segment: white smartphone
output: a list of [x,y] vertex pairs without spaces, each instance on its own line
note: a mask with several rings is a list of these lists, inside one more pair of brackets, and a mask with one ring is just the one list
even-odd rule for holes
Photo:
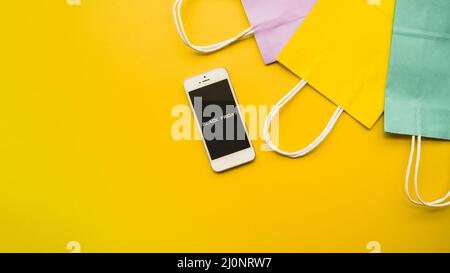
[[231,84],[227,70],[223,68],[219,68],[188,79],[184,83],[184,87],[195,117],[196,123],[201,133],[204,145],[211,163],[212,169],[216,172],[221,172],[250,162],[255,159],[255,152],[247,132],[235,94]]

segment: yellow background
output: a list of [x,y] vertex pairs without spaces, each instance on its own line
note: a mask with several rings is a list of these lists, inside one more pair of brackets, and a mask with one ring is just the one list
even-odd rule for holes
[[[108,251],[173,252],[177,251],[274,252],[368,252],[366,246],[369,241],[378,241],[383,251],[450,251],[450,210],[427,210],[411,206],[403,193],[403,182],[411,138],[384,134],[381,119],[370,132],[349,116],[344,115],[326,141],[308,157],[292,160],[259,149],[262,141],[254,141],[258,159],[252,164],[219,175],[212,172],[200,141],[173,141],[170,129],[176,118],[170,116],[173,106],[188,103],[181,84],[185,78],[219,66],[228,68],[241,105],[270,105],[279,100],[299,80],[278,64],[264,66],[254,40],[249,39],[211,56],[199,56],[183,45],[176,33],[171,14],[172,0],[81,0],[81,6],[69,6],[65,0],[27,1],[6,0],[0,10],[0,184],[0,251],[68,252],[65,245],[70,241],[79,241],[83,252]],[[249,26],[239,0],[189,0],[183,9],[186,26],[193,41],[204,44],[228,37]],[[293,149],[312,141],[336,107],[312,89],[306,89],[281,115],[282,148]],[[429,199],[442,195],[450,185],[450,142],[426,140],[424,144],[421,178],[424,194]]]

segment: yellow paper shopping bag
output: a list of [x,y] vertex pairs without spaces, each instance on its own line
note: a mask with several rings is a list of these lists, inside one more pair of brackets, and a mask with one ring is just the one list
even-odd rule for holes
[[[345,111],[370,130],[383,112],[385,87],[388,67],[390,43],[392,30],[395,0],[319,0],[308,17],[300,27],[279,56],[277,60],[302,79],[272,110],[265,123],[264,132],[265,138],[269,146],[275,151],[283,155],[295,158],[306,155],[320,144],[330,132],[341,115]],[[287,102],[289,102],[307,83],[317,90],[337,105],[337,109],[324,130],[316,140],[304,149],[294,152],[286,152],[273,145],[269,136],[269,128],[273,118]]]

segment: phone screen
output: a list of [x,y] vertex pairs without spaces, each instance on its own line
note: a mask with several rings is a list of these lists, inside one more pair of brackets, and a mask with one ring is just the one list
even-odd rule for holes
[[202,134],[212,161],[213,160],[251,147],[247,134],[236,104],[229,82],[226,78],[225,80],[217,82],[193,91],[189,92],[189,97],[192,103],[196,117],[202,130]]

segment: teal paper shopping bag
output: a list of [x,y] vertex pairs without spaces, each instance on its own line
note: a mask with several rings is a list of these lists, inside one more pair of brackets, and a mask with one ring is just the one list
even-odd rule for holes
[[[385,131],[398,134],[412,135],[412,146],[407,173],[405,190],[410,200],[416,204],[435,207],[441,207],[450,205],[450,191],[444,198],[431,202],[424,201],[419,194],[418,185],[418,171],[420,163],[421,138],[425,137],[450,140],[450,0],[397,0],[391,49],[389,72],[386,93],[385,118]],[[418,142],[414,183],[415,199],[409,193],[409,177],[417,138]]]

